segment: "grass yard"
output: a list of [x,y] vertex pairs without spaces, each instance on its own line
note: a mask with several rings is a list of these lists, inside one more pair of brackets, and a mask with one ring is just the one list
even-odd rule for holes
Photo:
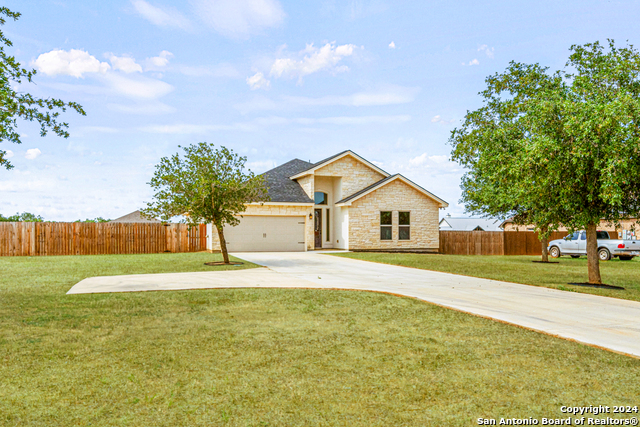
[[419,254],[382,253],[361,253],[330,254],[336,256],[340,256],[369,261],[471,276],[552,288],[618,298],[640,301],[640,257],[629,261],[621,261],[617,259],[600,263],[601,275],[604,283],[624,287],[624,290],[603,289],[570,285],[567,283],[582,283],[588,281],[587,264],[586,257],[575,259],[564,257],[552,260],[560,264],[544,264],[531,262],[535,260],[540,260],[540,256],[485,256],[463,255]]
[[208,270],[202,263],[217,256],[208,254],[165,254],[153,255],[15,258],[0,258],[0,425],[59,426],[368,426],[475,426],[477,417],[533,417],[568,418],[560,412],[561,405],[640,405],[640,360],[453,311],[411,299],[366,292],[314,290],[242,289],[175,291],[82,295],[64,295],[76,281],[95,275]]

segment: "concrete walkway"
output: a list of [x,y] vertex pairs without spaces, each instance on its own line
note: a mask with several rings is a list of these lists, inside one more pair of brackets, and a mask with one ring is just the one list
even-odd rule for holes
[[73,287],[68,293],[118,292],[150,290],[257,287],[353,289],[385,292],[412,297],[447,307],[525,327],[530,329],[635,356],[640,358],[640,303],[636,302],[544,288],[362,261],[311,252],[301,253],[235,253],[237,257],[268,267],[246,270],[197,273],[182,273],[101,277],[85,279]]

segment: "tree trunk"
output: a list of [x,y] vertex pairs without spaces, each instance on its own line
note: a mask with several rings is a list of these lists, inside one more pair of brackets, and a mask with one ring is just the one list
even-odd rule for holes
[[548,226],[543,226],[545,227],[541,227],[541,232],[545,237],[542,238],[541,242],[542,258],[542,262],[549,262],[548,256],[548,252],[547,248],[548,244],[548,238],[546,234],[548,230]]
[[590,284],[602,284],[599,266],[598,250],[597,245],[597,223],[589,223],[586,230],[587,244],[588,275]]
[[223,227],[217,224],[215,224],[218,233],[220,244],[220,246],[224,261],[225,265],[230,263],[228,254],[227,250],[226,241],[224,237],[223,231]]

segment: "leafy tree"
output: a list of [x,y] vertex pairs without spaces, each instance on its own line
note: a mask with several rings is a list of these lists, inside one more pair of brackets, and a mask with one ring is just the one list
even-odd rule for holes
[[24,212],[21,214],[17,213],[11,216],[5,217],[0,213],[0,222],[43,222],[44,218],[38,215],[26,212]]
[[215,149],[213,144],[202,142],[184,148],[184,158],[177,153],[170,157],[163,157],[158,165],[149,184],[155,191],[153,203],[147,203],[147,208],[141,211],[147,216],[158,216],[166,221],[175,216],[185,215],[187,224],[196,225],[202,222],[211,223],[215,226],[219,237],[220,245],[225,263],[229,263],[229,259],[223,229],[226,224],[233,226],[239,225],[238,215],[246,210],[245,203],[268,201],[267,189],[263,176],[256,176],[249,170],[245,170],[246,157],[241,157],[225,147]]
[[79,219],[74,222],[93,223],[102,223],[111,221],[109,219],[105,219],[101,217],[98,217],[94,219],[85,219],[84,221]]
[[[482,93],[485,104],[480,110],[468,113],[462,128],[452,131],[453,158],[470,169],[463,179],[463,200],[471,210],[488,213],[515,214],[536,224],[541,231],[557,228],[561,224],[571,229],[586,228],[589,283],[602,283],[597,252],[597,226],[601,220],[616,223],[627,217],[637,217],[640,213],[640,57],[632,45],[618,49],[610,39],[607,49],[598,42],[572,46],[566,69],[550,74],[546,68],[512,62],[505,73],[487,78],[488,89]],[[491,202],[491,196],[501,199]]]
[[[45,136],[49,130],[62,137],[66,138],[70,135],[67,131],[68,123],[60,122],[58,118],[61,111],[65,112],[68,108],[74,110],[82,115],[86,115],[82,107],[74,102],[67,103],[61,100],[51,98],[43,99],[37,98],[28,93],[17,92],[14,88],[24,82],[32,83],[32,79],[36,74],[36,69],[28,70],[22,67],[20,63],[16,61],[15,57],[7,54],[4,49],[13,45],[11,41],[5,37],[4,33],[0,30],[0,142],[6,141],[21,144],[20,136],[17,130],[17,118],[28,121],[37,121],[40,125],[40,135]],[[4,25],[7,18],[18,19],[22,14],[14,12],[5,7],[0,7],[0,25]],[[6,157],[6,151],[0,150],[0,165],[10,170],[13,166]]]

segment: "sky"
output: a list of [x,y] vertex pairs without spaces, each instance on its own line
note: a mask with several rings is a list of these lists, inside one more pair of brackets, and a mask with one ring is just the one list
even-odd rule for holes
[[3,5],[22,14],[19,20],[7,22],[1,29],[14,45],[6,50],[24,66],[38,70],[33,84],[21,84],[17,90],[38,96],[78,102],[86,109],[86,117],[68,111],[61,118],[69,124],[70,137],[40,136],[38,126],[28,122],[18,122],[23,144],[0,142],[0,150],[8,151],[14,170],[0,169],[0,213],[6,216],[27,211],[57,222],[99,217],[113,219],[145,206],[154,195],[148,183],[160,158],[182,151],[179,147],[204,141],[229,148],[247,158],[247,167],[258,174],[296,158],[313,162],[349,149],[391,173],[400,173],[450,203],[439,215],[463,216],[466,208],[459,202],[462,167],[450,161],[449,133],[463,121],[466,112],[479,108],[486,77],[504,71],[510,61],[541,64],[555,70],[564,68],[571,45],[614,39],[618,45],[639,43],[640,2],[615,0],[455,1],[320,0],[316,1],[243,0],[77,0],[4,0]]

